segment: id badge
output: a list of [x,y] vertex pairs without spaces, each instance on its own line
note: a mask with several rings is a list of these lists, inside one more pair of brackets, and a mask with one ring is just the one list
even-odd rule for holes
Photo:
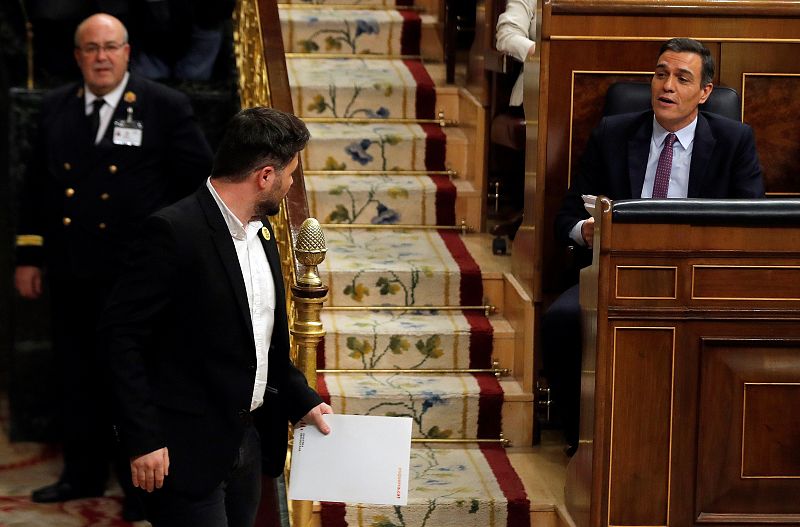
[[118,145],[141,147],[143,134],[143,126],[141,121],[133,120],[114,120],[113,139],[113,144]]

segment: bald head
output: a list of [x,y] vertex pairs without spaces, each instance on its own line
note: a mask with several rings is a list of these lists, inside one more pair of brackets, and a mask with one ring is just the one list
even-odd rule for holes
[[123,24],[115,17],[105,14],[97,14],[91,16],[80,23],[75,32],[75,57],[86,84],[91,92],[98,96],[102,96],[114,90],[122,81],[127,70],[130,50],[127,31]]

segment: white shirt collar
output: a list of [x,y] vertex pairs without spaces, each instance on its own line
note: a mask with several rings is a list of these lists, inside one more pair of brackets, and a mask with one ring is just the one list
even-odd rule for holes
[[219,195],[213,186],[210,177],[206,180],[206,185],[219,208],[221,212],[232,237],[238,240],[244,240],[248,238],[248,233],[256,233],[264,224],[259,220],[251,221],[247,224],[243,224],[237,217],[228,207]]
[[[699,113],[698,114],[693,121],[683,128],[675,132],[678,141],[684,149],[688,149],[694,139]],[[654,115],[653,120],[653,131],[652,136],[656,146],[661,148],[669,132],[659,124]]]
[[[102,97],[105,103],[113,108],[116,108],[127,85],[130,76],[129,72],[126,72],[122,80],[116,88]],[[89,90],[88,85],[84,84],[84,89],[85,107],[90,110],[94,101],[94,100],[100,98]]]

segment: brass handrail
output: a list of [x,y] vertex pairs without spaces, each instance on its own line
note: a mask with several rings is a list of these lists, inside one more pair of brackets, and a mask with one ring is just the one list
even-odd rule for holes
[[[320,319],[320,312],[329,289],[319,281],[309,279],[316,271],[319,253],[313,246],[320,238],[324,246],[324,239],[321,235],[308,242],[308,207],[301,165],[294,173],[294,183],[281,205],[280,212],[272,222],[281,258],[281,265],[287,293],[286,303],[290,334],[292,360],[304,374],[310,386],[316,387],[316,349],[325,332]],[[266,106],[292,113],[293,109],[284,54],[277,4],[270,0],[239,0],[234,11],[234,37],[236,62],[238,69],[241,107]],[[290,505],[293,525],[307,525],[312,513],[312,502],[298,500]]]

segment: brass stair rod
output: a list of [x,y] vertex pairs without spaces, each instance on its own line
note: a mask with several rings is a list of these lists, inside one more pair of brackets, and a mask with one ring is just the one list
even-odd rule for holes
[[370,224],[348,223],[327,223],[321,224],[324,229],[353,229],[376,230],[459,230],[464,234],[474,232],[472,228],[466,224],[456,225],[434,225],[412,224]]
[[306,176],[326,176],[337,175],[360,176],[381,176],[379,175],[404,176],[431,175],[445,175],[451,178],[458,178],[458,172],[452,169],[444,170],[308,170],[304,169],[302,173]]
[[322,311],[465,311],[480,310],[484,312],[487,317],[496,312],[496,307],[492,305],[484,305],[480,306],[324,306]]
[[464,439],[449,439],[432,438],[434,439],[426,438],[411,438],[412,443],[426,443],[449,444],[458,444],[481,443],[495,443],[500,444],[505,447],[511,446],[511,441],[502,437],[495,439],[474,439],[470,438]]
[[460,369],[456,368],[450,369],[360,369],[321,369],[317,368],[317,373],[369,373],[392,374],[408,374],[431,375],[456,374],[461,373],[491,373],[498,377],[510,375],[511,371],[507,368],[466,368]]
[[309,53],[303,52],[287,52],[284,56],[288,59],[352,59],[387,60],[416,60],[423,61],[422,55],[402,55],[379,53],[327,53],[313,52]]
[[303,121],[307,123],[312,123],[333,124],[337,123],[346,124],[436,124],[441,127],[458,126],[458,121],[443,118],[435,119],[397,118],[348,118],[326,117],[316,117],[300,116]]
[[421,6],[396,6],[365,5],[348,3],[343,3],[336,4],[312,3],[306,4],[284,3],[278,3],[278,9],[302,9],[306,10],[321,9],[332,9],[336,10],[340,9],[359,10],[387,10],[408,11],[425,12],[425,8]]

